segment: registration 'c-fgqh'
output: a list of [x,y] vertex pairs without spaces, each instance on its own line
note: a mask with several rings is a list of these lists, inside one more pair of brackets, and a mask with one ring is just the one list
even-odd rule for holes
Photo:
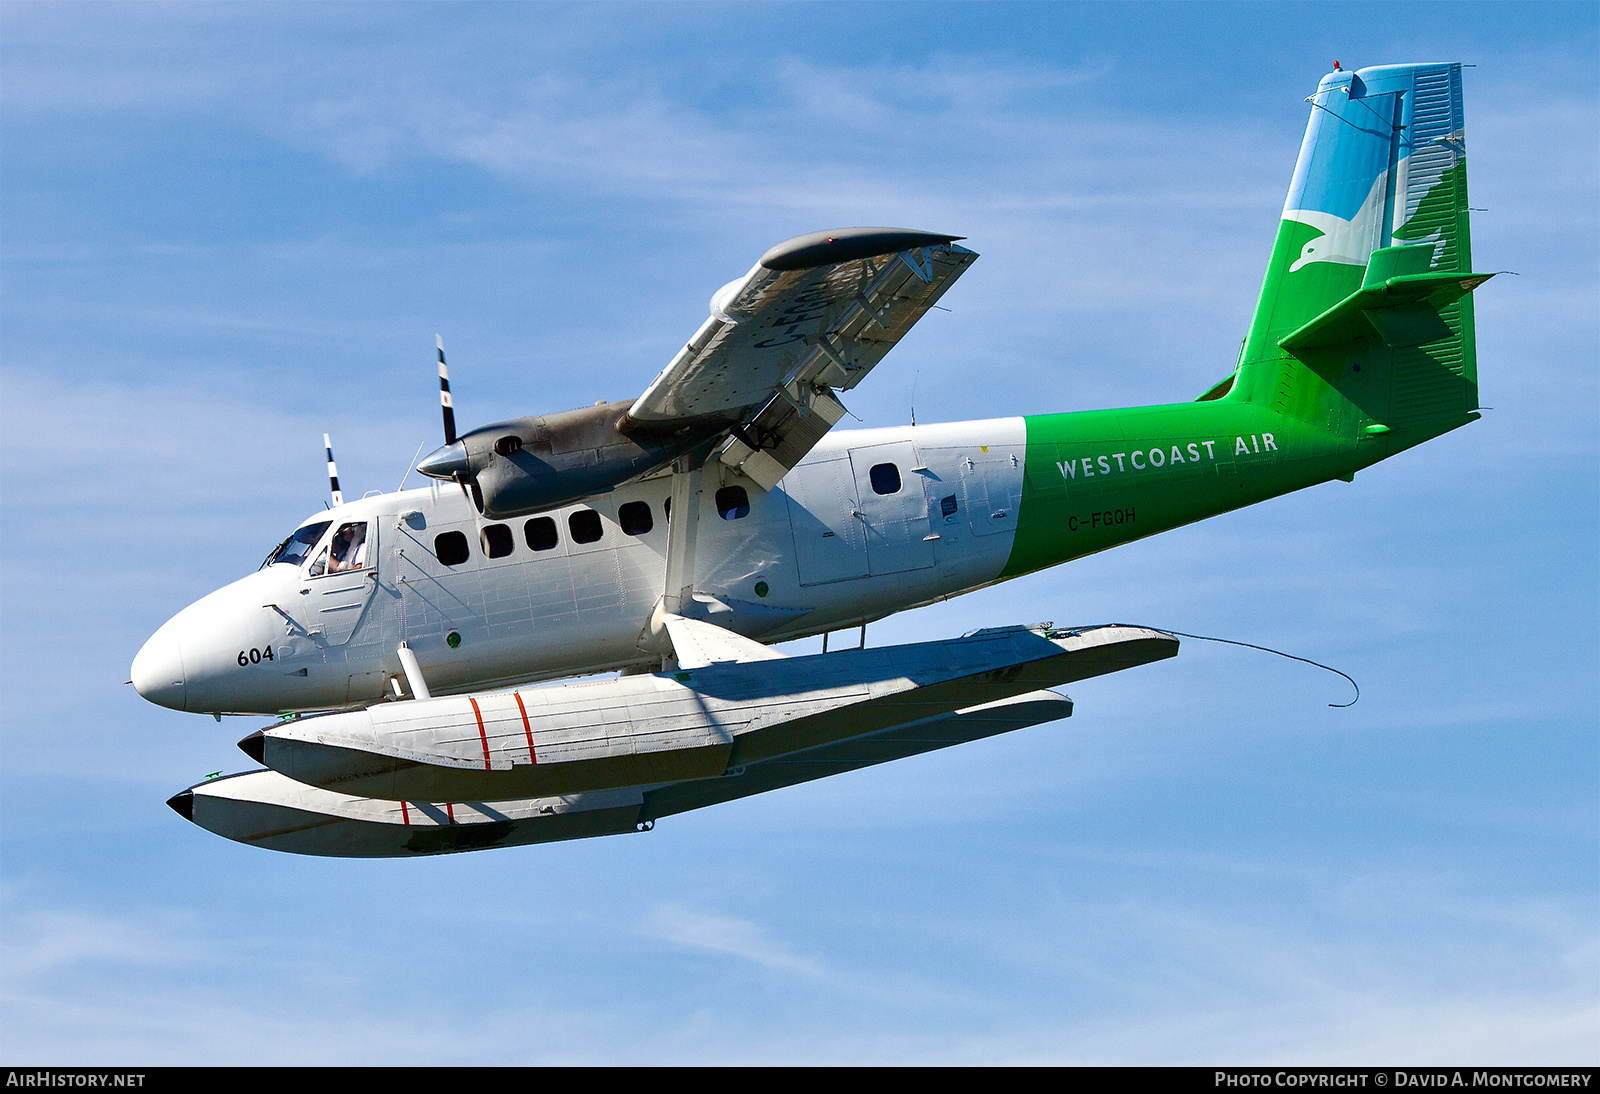
[[[182,712],[279,716],[240,745],[263,769],[204,781],[170,799],[178,813],[216,834],[269,849],[329,856],[397,856],[452,852],[646,830],[661,817],[1068,716],[1073,704],[1052,688],[1176,655],[1175,636],[1134,626],[1006,626],[939,641],[784,657],[771,643],[841,630],[1355,472],[1479,417],[1472,293],[1488,276],[1471,272],[1460,65],[1408,64],[1329,73],[1319,85],[1251,325],[1233,371],[1190,403],[843,432],[844,398],[978,257],[952,234],[852,227],[781,242],[711,298],[710,317],[637,398],[502,422],[457,435],[440,347],[446,445],[420,462],[428,487],[342,502],[307,518],[254,572],[178,612],[137,653],[132,680],[144,699]],[[606,679],[528,686],[612,671]]]

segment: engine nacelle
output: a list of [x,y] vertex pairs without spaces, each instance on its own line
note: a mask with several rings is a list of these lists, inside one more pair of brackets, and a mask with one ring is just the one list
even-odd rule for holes
[[654,427],[628,419],[632,399],[553,414],[522,418],[475,429],[423,459],[416,470],[431,477],[468,484],[480,513],[498,520],[555,508],[598,494],[707,448],[727,430],[729,422],[709,421]]

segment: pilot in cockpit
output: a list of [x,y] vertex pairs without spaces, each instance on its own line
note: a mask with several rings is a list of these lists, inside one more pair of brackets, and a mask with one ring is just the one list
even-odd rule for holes
[[365,523],[356,523],[343,525],[332,539],[328,573],[362,569],[364,565],[365,547]]

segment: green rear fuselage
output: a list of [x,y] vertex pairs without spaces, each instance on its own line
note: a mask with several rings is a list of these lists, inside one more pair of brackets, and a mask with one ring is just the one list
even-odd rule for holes
[[1356,471],[1445,430],[1368,433],[1342,428],[1336,433],[1245,400],[1226,397],[1211,401],[1026,417],[1027,449],[1023,498],[1014,546],[1003,577],[1017,576],[1332,479],[1347,479]]

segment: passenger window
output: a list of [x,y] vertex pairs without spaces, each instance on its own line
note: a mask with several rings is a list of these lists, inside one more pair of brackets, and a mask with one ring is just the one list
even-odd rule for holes
[[512,552],[515,545],[510,528],[503,524],[492,524],[484,527],[480,532],[480,539],[483,551],[491,559],[509,556]]
[[332,573],[362,569],[365,565],[366,547],[366,522],[344,524],[338,529],[330,543],[330,554],[327,565],[327,572]]
[[641,500],[622,504],[618,510],[618,519],[622,531],[629,536],[639,536],[649,533],[653,527],[653,518],[649,505]]
[[455,566],[466,562],[471,557],[466,536],[461,531],[449,531],[435,537],[435,553],[439,562],[446,566]]
[[735,485],[721,488],[716,492],[715,501],[720,516],[726,520],[739,519],[748,515],[750,508],[748,494],[742,486]]
[[556,547],[558,542],[557,526],[551,517],[539,517],[527,521],[524,528],[526,542],[529,548],[535,552],[550,550]]
[[875,493],[881,495],[891,495],[900,491],[902,483],[897,465],[890,463],[883,463],[872,467],[869,474],[871,484]]
[[602,523],[599,514],[591,509],[582,509],[569,515],[569,530],[574,542],[582,544],[596,542],[601,538],[603,531]]

